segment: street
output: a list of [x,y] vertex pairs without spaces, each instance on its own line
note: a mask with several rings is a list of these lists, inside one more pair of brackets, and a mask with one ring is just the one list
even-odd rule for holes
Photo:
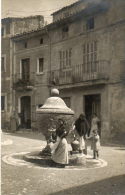
[[1,193],[3,195],[71,195],[69,194],[76,195],[125,195],[125,146],[102,146],[100,153],[100,158],[107,162],[107,166],[102,167],[98,168],[88,169],[69,169],[49,168],[45,169],[40,166],[35,165],[26,166],[15,161],[7,156],[17,153],[34,151],[43,148],[45,144],[45,141],[41,133],[27,133],[23,132],[21,133],[15,133],[11,134],[7,133],[2,133],[2,147],[1,156],[2,154],[1,169],[2,180],[1,182],[2,186]]

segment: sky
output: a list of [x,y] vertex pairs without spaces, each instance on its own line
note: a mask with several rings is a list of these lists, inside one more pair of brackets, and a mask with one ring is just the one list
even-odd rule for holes
[[46,22],[47,21],[49,24],[52,20],[51,13],[55,12],[56,11],[61,8],[71,4],[79,0],[2,0],[1,12],[2,18],[9,17],[24,17],[34,15],[43,15]]

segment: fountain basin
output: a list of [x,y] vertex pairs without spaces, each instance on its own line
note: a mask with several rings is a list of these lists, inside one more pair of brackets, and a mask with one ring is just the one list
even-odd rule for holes
[[[10,165],[17,166],[27,166],[29,168],[49,169],[52,168],[52,169],[56,168],[57,169],[58,167],[53,166],[51,158],[47,156],[45,157],[43,157],[41,156],[39,151],[36,151],[32,152],[26,152],[14,153],[7,155],[3,156],[2,159],[4,162]],[[94,160],[91,155],[86,155],[86,163],[84,164],[78,165],[76,166],[72,160],[72,156],[70,155],[69,154],[69,159],[71,159],[68,165],[64,168],[61,170],[73,170],[71,169],[78,170],[86,170],[90,169],[101,168],[107,166],[107,162],[106,161],[102,159]]]

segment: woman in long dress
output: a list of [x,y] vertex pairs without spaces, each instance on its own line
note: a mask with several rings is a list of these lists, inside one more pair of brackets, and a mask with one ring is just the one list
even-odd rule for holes
[[61,119],[60,124],[56,131],[57,136],[57,140],[55,144],[53,145],[52,150],[52,159],[56,164],[56,165],[61,167],[65,167],[65,165],[67,165],[69,161],[68,156],[68,144],[66,138],[67,134],[68,134],[66,130],[65,129],[64,121],[62,120]]

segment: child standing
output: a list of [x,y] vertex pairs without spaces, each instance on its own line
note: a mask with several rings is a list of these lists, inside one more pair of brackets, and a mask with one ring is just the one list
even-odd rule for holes
[[93,159],[99,158],[99,154],[100,142],[100,138],[98,134],[98,130],[93,130],[92,140],[91,144],[91,148],[93,151]]

